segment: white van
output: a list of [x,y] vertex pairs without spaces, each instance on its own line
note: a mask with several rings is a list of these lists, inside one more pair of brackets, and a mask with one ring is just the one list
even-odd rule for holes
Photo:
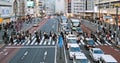
[[100,59],[100,63],[119,63],[117,61],[113,56],[109,55],[102,55]]

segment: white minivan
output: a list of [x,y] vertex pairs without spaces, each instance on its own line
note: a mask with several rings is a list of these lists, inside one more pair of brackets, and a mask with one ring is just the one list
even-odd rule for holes
[[102,55],[100,59],[100,63],[119,63],[117,61],[113,56],[109,55]]

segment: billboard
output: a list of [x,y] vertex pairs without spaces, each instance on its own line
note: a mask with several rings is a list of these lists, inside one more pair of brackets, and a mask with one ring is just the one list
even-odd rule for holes
[[0,7],[1,17],[6,17],[10,16],[11,11],[11,7]]
[[34,5],[34,1],[27,1],[27,6],[33,7]]

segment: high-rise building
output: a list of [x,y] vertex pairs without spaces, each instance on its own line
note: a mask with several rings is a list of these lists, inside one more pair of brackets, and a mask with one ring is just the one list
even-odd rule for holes
[[66,8],[66,2],[65,4],[66,0],[55,0],[55,12],[58,13],[66,13],[65,6]]
[[94,8],[94,0],[67,0],[66,4],[67,2],[67,13],[70,13],[74,15],[80,15],[78,16],[88,17],[93,16]]
[[46,13],[48,15],[56,13],[55,12],[55,0],[39,0],[39,6],[38,4],[39,8],[39,11],[42,12]]

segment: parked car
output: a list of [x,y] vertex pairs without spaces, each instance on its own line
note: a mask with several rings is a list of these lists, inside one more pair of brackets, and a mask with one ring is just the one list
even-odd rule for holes
[[95,62],[99,62],[101,56],[105,54],[104,53],[100,48],[92,48],[90,49],[90,53],[91,59],[92,57]]
[[73,63],[90,63],[90,62],[87,58],[84,53],[80,53],[82,54],[76,54],[74,58],[73,59]]
[[73,59],[73,57],[79,54],[81,54],[80,48],[78,44],[71,44],[69,49],[68,52],[69,50],[69,55],[70,59]]
[[93,39],[91,38],[85,38],[84,43],[85,41],[85,47],[88,51],[90,48],[94,48],[95,47],[95,43]]
[[113,56],[109,55],[102,55],[100,59],[100,63],[118,63],[118,62]]

